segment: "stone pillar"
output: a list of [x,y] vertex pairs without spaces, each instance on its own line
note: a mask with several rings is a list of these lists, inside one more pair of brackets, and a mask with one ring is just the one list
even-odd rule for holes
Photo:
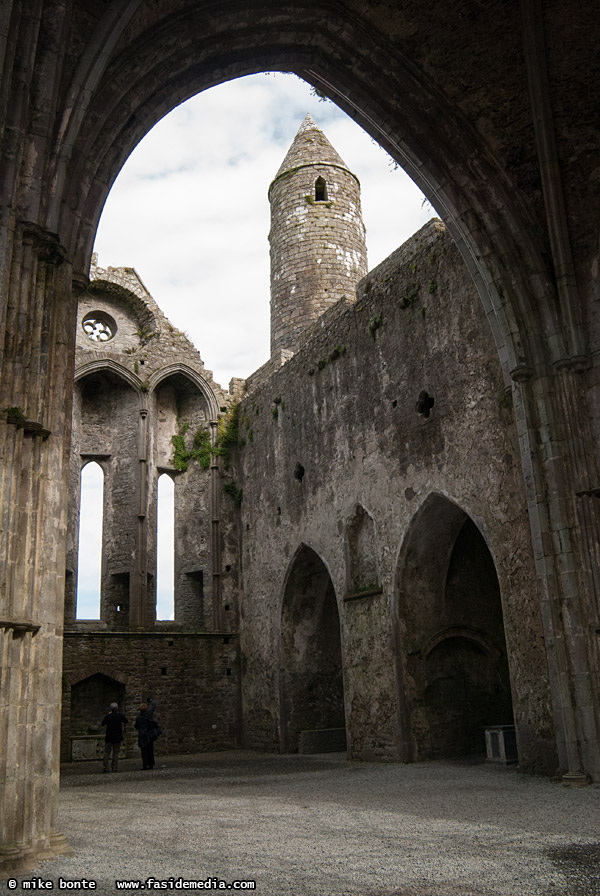
[[[215,455],[213,453],[210,471],[211,478],[210,487],[211,540],[212,592],[212,624],[213,630],[219,630],[223,628],[222,588],[221,573],[221,549],[220,508],[221,483],[218,463]],[[211,421],[211,445],[216,446],[218,430],[218,421]]]
[[31,224],[16,225],[10,260],[5,267],[3,293],[6,298],[0,343],[4,345],[0,373],[1,504],[3,517],[0,532],[0,664],[0,877],[33,867],[38,860],[69,849],[56,830],[58,800],[60,704],[62,660],[62,625],[65,575],[67,494],[75,327],[75,304],[71,287],[72,272],[56,237]]
[[512,374],[518,384],[515,394],[515,409],[519,430],[535,558],[539,581],[541,607],[553,699],[558,752],[565,784],[584,785],[589,777],[600,780],[600,737],[597,628],[599,617],[598,584],[598,558],[600,550],[600,488],[593,444],[585,410],[584,373],[575,363],[558,364],[552,375],[535,379],[526,369]]
[[[148,593],[147,581],[148,575],[148,560],[146,534],[147,522],[148,492],[148,408],[144,406],[140,408],[138,422],[138,465],[139,469],[138,484],[138,501],[135,566],[130,589],[130,630],[144,630],[150,622],[155,623],[155,615],[149,620]],[[142,394],[142,400],[146,397]]]

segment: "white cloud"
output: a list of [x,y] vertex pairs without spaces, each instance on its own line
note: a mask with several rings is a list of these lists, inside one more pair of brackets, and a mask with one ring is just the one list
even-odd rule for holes
[[159,122],[133,152],[113,186],[101,218],[95,248],[102,266],[134,266],[161,308],[174,325],[187,332],[218,381],[226,387],[231,376],[247,376],[267,359],[269,351],[269,209],[267,191],[305,115],[309,111],[349,167],[360,179],[370,267],[379,263],[432,215],[431,208],[422,208],[423,195],[401,170],[394,170],[388,156],[358,126],[331,103],[319,102],[304,82],[292,75],[255,75],[215,87],[184,103]]

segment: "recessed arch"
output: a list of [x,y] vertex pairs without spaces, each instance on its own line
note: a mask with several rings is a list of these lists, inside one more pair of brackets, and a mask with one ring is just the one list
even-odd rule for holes
[[346,554],[347,576],[347,592],[353,593],[375,589],[379,588],[379,570],[375,524],[371,514],[360,504],[356,504],[352,516],[348,521],[346,527]]
[[496,725],[513,725],[512,697],[499,581],[492,556],[483,535],[471,517],[456,503],[443,495],[431,492],[412,519],[399,554],[393,611],[396,641],[400,715],[405,758],[418,760],[462,756],[485,751],[484,728]]
[[194,369],[183,363],[175,363],[162,367],[149,379],[149,392],[156,392],[160,385],[170,378],[181,376],[187,380],[199,391],[206,401],[208,408],[208,413],[210,421],[216,421],[220,411],[218,399],[214,391],[206,379]]
[[336,597],[329,571],[317,552],[301,543],[289,565],[284,584],[281,612],[280,645],[280,743],[282,752],[302,752],[303,740],[315,743],[345,743],[345,723],[340,620]]
[[101,720],[108,711],[111,703],[116,702],[122,712],[124,708],[126,695],[126,688],[125,684],[112,676],[97,672],[72,684],[70,691],[70,702],[69,733],[71,737],[92,735],[93,734],[103,735],[104,731],[100,724]]
[[77,367],[74,378],[74,382],[78,383],[87,378],[104,372],[114,382],[129,386],[137,392],[141,392],[142,382],[141,378],[121,364],[110,359],[100,359],[88,362]]

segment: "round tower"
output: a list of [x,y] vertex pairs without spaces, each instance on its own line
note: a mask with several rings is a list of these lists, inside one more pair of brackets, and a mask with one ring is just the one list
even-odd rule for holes
[[311,117],[307,114],[269,190],[271,213],[270,249],[271,269],[271,357],[281,349],[295,351],[301,335],[307,327],[343,296],[353,297],[357,282],[367,273],[367,255],[360,200],[360,184]]

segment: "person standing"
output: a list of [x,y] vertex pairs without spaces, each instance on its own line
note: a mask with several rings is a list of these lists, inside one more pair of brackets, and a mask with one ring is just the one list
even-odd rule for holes
[[139,708],[140,712],[135,721],[135,727],[138,732],[138,746],[140,747],[142,759],[142,770],[154,769],[154,749],[153,716],[155,708],[155,701],[150,697],[148,697],[148,702],[142,703]]
[[128,721],[124,714],[119,712],[117,703],[111,703],[109,712],[102,721],[102,725],[106,727],[104,756],[103,759],[103,772],[108,773],[110,763],[113,772],[117,772],[118,768],[118,759],[121,744],[124,738],[123,727]]

